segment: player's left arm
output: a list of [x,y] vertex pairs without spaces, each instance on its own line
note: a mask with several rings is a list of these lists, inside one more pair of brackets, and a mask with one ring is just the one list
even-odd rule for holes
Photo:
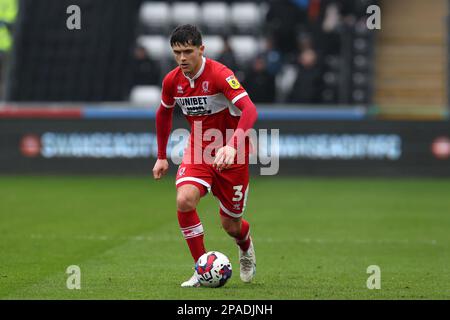
[[[229,75],[225,73],[219,80],[223,87],[222,91],[227,98],[242,112],[236,129],[232,137],[227,141],[226,145],[218,150],[213,164],[218,170],[228,168],[233,164],[237,151],[242,152],[243,148],[245,148],[245,137],[249,129],[253,128],[253,126],[257,119],[257,109],[245,90],[240,84],[233,74]],[[230,72],[227,68],[224,72]],[[223,81],[224,78],[226,82]]]

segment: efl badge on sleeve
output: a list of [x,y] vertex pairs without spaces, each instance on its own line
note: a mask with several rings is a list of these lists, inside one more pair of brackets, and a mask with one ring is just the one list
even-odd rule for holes
[[240,88],[240,84],[238,80],[236,79],[234,75],[230,76],[229,76],[226,80],[232,89],[238,89]]

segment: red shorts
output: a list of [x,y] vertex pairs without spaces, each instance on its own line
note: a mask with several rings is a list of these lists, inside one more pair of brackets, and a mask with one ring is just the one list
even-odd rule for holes
[[200,190],[201,196],[205,195],[207,192],[211,192],[219,201],[221,213],[233,218],[238,218],[242,216],[245,208],[248,193],[249,173],[249,168],[248,164],[233,164],[230,168],[219,171],[208,164],[187,164],[181,163],[178,169],[176,180],[176,184],[177,188],[185,184],[191,184],[197,186]]

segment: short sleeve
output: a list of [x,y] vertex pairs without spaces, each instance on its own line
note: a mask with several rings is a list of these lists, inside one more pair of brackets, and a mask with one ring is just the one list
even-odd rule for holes
[[219,90],[223,93],[225,97],[233,103],[233,104],[241,98],[247,95],[246,91],[235,76],[233,72],[229,68],[223,67],[217,72],[216,77],[216,82],[217,80]]
[[161,103],[164,107],[169,108],[170,108],[174,107],[175,103],[175,102],[173,94],[173,82],[170,78],[170,74],[163,79],[162,85],[161,102]]

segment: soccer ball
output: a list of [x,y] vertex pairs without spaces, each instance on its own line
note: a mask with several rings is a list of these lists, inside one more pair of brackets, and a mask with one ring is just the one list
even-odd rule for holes
[[224,285],[232,275],[232,267],[230,262],[228,258],[223,254],[217,251],[211,251],[202,255],[198,260],[195,266],[195,273],[198,280],[202,286],[211,287],[220,287]]

